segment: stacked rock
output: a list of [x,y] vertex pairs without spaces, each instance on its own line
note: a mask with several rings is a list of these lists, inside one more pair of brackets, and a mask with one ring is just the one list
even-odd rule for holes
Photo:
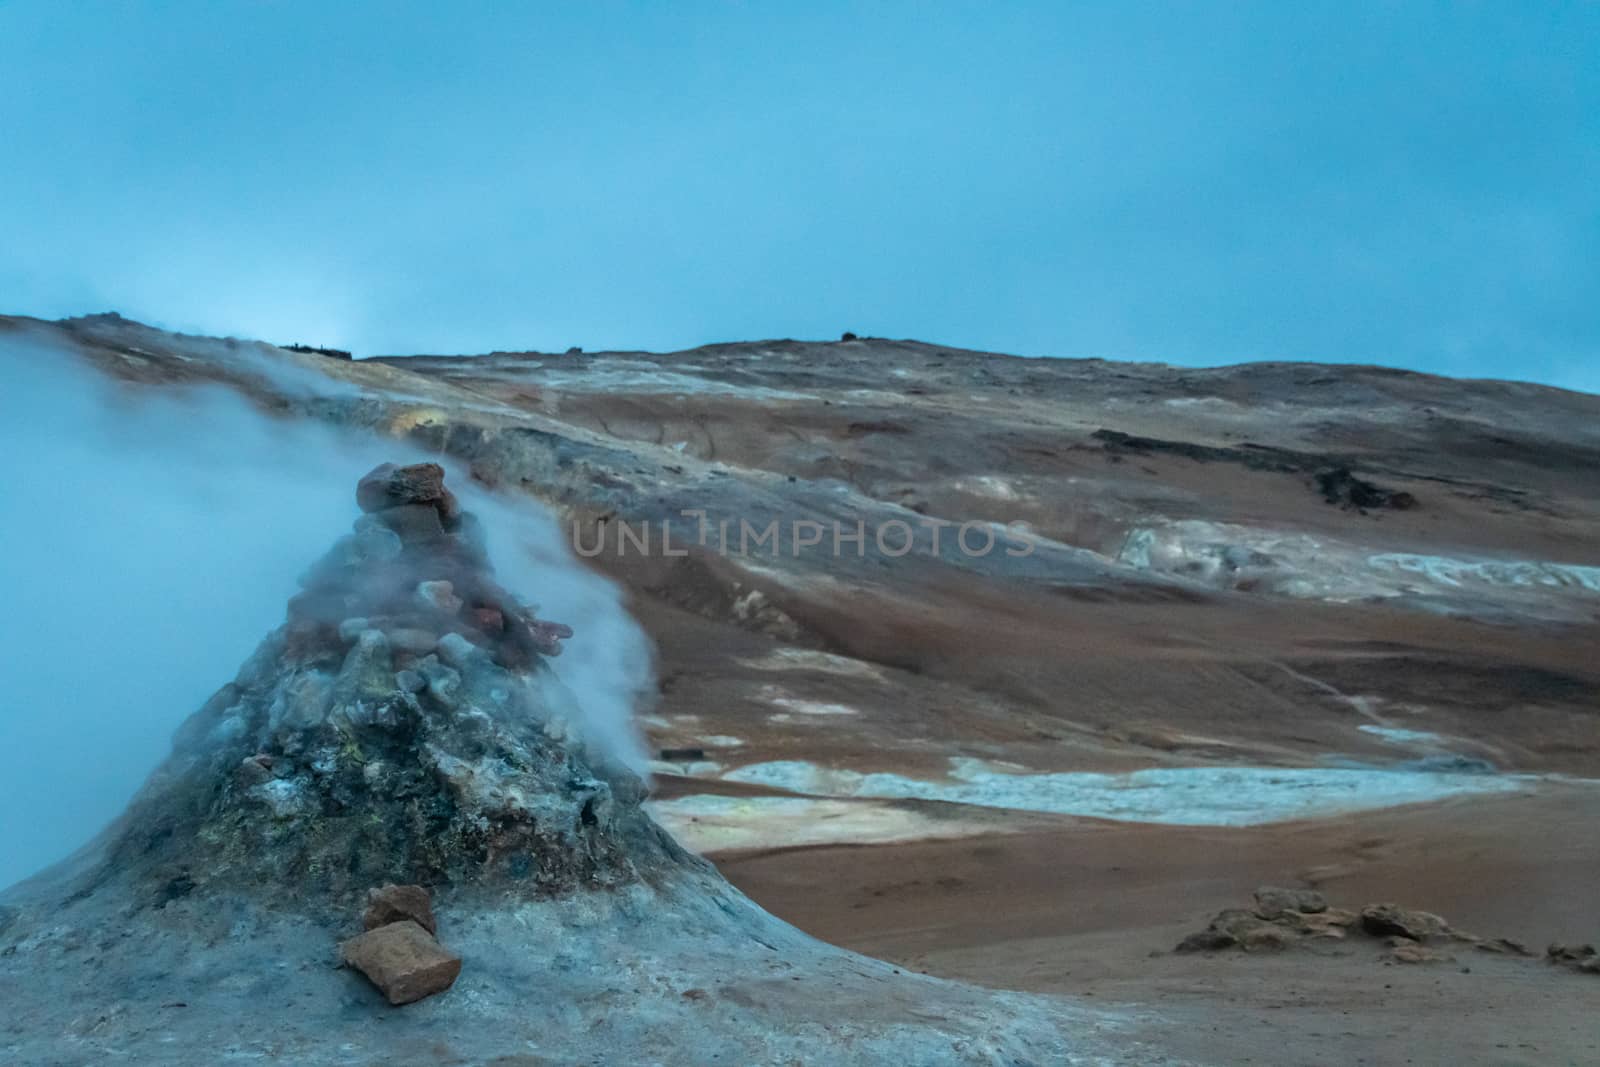
[[339,945],[342,963],[362,972],[393,1005],[407,1004],[444,991],[454,983],[461,969],[461,958],[440,945],[429,892],[423,886],[390,884],[370,890],[363,922],[366,932]]
[[444,470],[435,463],[408,465],[382,464],[359,481],[355,499],[364,513],[348,536],[302,578],[303,592],[289,603],[292,641],[357,643],[363,633],[375,630],[384,634],[393,653],[418,659],[431,653],[444,635],[456,632],[472,644],[489,650],[496,663],[511,669],[526,669],[543,656],[559,655],[562,640],[573,635],[570,627],[537,619],[531,607],[519,601],[492,579],[479,525],[444,484]]

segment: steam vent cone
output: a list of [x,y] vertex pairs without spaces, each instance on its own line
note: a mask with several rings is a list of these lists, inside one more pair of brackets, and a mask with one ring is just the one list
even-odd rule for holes
[[114,869],[143,876],[145,895],[158,900],[205,883],[343,914],[371,887],[392,882],[533,894],[631,882],[674,850],[641,812],[642,784],[627,771],[590,756],[565,734],[571,701],[545,663],[572,631],[540,619],[494,580],[475,516],[460,510],[438,465],[381,466],[360,480],[355,528],[302,576],[303,590],[289,602],[287,621],[177,735],[174,754],[135,801],[109,852]]
[[[642,780],[575,733],[576,705],[548,665],[574,631],[544,619],[495,580],[478,521],[456,503],[437,464],[381,465],[359,481],[355,526],[303,575],[285,622],[176,734],[172,751],[116,822],[70,859],[0,895],[0,1062],[10,1064],[151,1063],[208,1066],[236,1057],[303,1064],[482,1063],[1052,1062],[1098,1044],[1099,1017],[1057,1004],[912,975],[816,941],[762,912],[649,820]],[[339,943],[360,933],[368,892],[386,884],[421,885],[431,893],[440,941],[462,960],[459,979],[447,992],[398,1008],[340,961]],[[1146,1048],[1126,1062],[1158,1062]]]

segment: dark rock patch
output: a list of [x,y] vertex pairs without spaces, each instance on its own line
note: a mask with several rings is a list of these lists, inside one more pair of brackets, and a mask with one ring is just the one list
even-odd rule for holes
[[1363,510],[1380,509],[1407,510],[1417,506],[1417,498],[1409,492],[1388,489],[1357,477],[1348,466],[1338,466],[1318,472],[1314,477],[1317,488],[1327,503],[1350,509]]
[[1229,463],[1257,471],[1297,474],[1312,474],[1316,491],[1329,503],[1357,510],[1391,509],[1400,510],[1416,507],[1419,502],[1412,493],[1385,488],[1357,477],[1352,470],[1356,460],[1350,457],[1311,453],[1246,442],[1236,448],[1140,436],[1101,427],[1091,435],[1113,459],[1126,455],[1170,455],[1203,463]]

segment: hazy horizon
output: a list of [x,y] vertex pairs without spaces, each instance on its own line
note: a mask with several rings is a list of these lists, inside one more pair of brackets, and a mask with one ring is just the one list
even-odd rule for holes
[[[1003,358],[1042,359],[1099,359],[1114,363],[1153,363],[1181,369],[1200,370],[1278,363],[1309,362],[1317,365],[1370,366],[1386,370],[1430,374],[1444,373],[1375,362],[1345,361],[1244,360],[1231,363],[1173,363],[1169,361],[1045,355],[1006,352],[989,348],[945,344],[936,339],[920,337],[882,337],[874,335],[857,335],[858,340],[923,345]],[[633,344],[604,349],[575,346],[581,354],[594,355],[638,353],[652,355],[687,353],[701,348],[790,342],[811,344],[839,342],[841,337],[760,337],[752,338],[709,340],[674,349],[651,349]],[[226,331],[198,334],[155,321],[139,319],[110,308],[61,316],[59,320],[43,319],[39,321],[60,321],[111,313],[145,326],[193,336],[230,337],[243,341],[260,341],[284,347],[292,345],[331,348],[306,339],[256,336]],[[463,358],[502,353],[533,353],[543,356],[564,356],[569,349],[543,349],[526,346],[505,345],[477,351],[352,352],[353,359],[436,358]],[[1600,396],[1600,381],[1593,388],[1538,381],[1513,375],[1449,375],[1459,380],[1502,381],[1531,384]],[[7,311],[0,307],[0,316],[40,318]]]

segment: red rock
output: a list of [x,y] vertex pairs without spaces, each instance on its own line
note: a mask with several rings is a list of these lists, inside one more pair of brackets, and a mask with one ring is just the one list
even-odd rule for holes
[[362,972],[394,1006],[409,1003],[448,990],[459,974],[461,965],[460,958],[445,950],[429,932],[414,921],[408,919],[378,927],[345,942],[340,946],[343,963]]
[[510,669],[523,669],[535,661],[535,655],[555,656],[561,653],[560,640],[571,637],[573,630],[564,624],[541,621],[519,612],[504,612],[504,636],[495,649],[495,662]]
[[423,886],[389,884],[369,891],[367,908],[363,918],[364,928],[369,931],[393,923],[408,920],[416,922],[431,934],[437,934],[436,921],[431,909],[431,896]]
[[561,650],[560,640],[571,638],[574,632],[571,627],[564,624],[537,620],[528,620],[527,626],[537,650],[547,656],[555,656],[560,654]]
[[437,464],[427,463],[399,467],[391,463],[385,463],[374,469],[361,479],[357,488],[357,504],[364,512],[373,512],[406,504],[428,504],[438,510],[444,496],[444,469]]
[[495,638],[504,630],[504,617],[501,611],[493,608],[481,607],[471,610],[470,618],[474,626],[487,635]]

